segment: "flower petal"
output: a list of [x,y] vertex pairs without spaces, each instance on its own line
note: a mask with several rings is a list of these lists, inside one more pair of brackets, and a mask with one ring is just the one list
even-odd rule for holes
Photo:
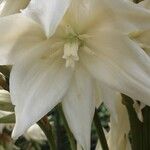
[[1,18],[0,23],[0,63],[1,65],[12,64],[20,57],[20,55],[24,54],[28,49],[33,47],[34,46],[38,43],[45,39],[44,35],[39,25],[34,22],[26,17],[16,14],[17,15],[13,15],[6,17]]
[[[16,117],[16,123],[12,136],[13,138],[17,138],[23,134],[28,128],[39,120],[61,101],[61,99],[66,92],[68,88],[70,80],[72,76],[72,70],[68,69],[65,68],[65,64],[63,59],[59,56],[60,54],[48,56],[48,54],[45,50],[49,50],[48,46],[47,49],[43,45],[40,47],[36,48],[32,50],[27,54],[23,57],[13,66],[10,78],[10,90],[12,102],[16,105],[15,109]],[[44,58],[43,54],[45,54],[46,53],[47,54],[48,58]],[[29,115],[29,111],[30,109],[30,113]]]
[[80,68],[78,68],[73,79],[71,86],[68,91],[67,94],[64,98],[63,105],[63,109],[70,128],[74,135],[77,141],[84,149],[85,150],[89,150],[90,148],[90,142],[91,126],[95,109],[95,105],[93,89],[93,85],[91,77],[88,74],[82,67]]
[[17,13],[21,10],[19,9],[24,9],[28,4],[30,0],[12,0],[14,1],[10,0],[2,0],[2,4],[1,2],[2,8],[0,12],[0,16],[7,16],[12,14]]
[[115,16],[117,21],[119,24],[120,25],[115,24],[117,25],[117,29],[119,29],[119,28],[123,31],[129,32],[133,31],[133,29],[141,30],[144,29],[149,29],[150,27],[150,11],[145,9],[138,5],[134,3],[129,1],[117,0],[110,2],[110,0],[105,0],[105,2],[109,8],[110,9],[112,9],[112,15],[114,15]]
[[121,97],[121,96],[117,98],[119,99],[115,99],[114,104],[116,106],[116,110],[117,114],[119,114],[116,122],[113,117],[110,117],[110,132],[108,134],[108,143],[109,147],[113,150],[127,150],[131,149],[131,147],[129,143],[130,143],[128,135],[130,130],[130,127],[128,115],[126,108],[121,102],[122,101]]
[[116,121],[118,121],[118,116],[119,118],[118,114],[119,115],[117,111],[117,106],[118,106],[116,102],[117,101],[119,101],[120,100],[119,104],[121,102],[121,95],[115,91],[108,87],[104,84],[101,83],[100,85],[101,93],[101,99],[104,103],[105,107],[106,106],[110,113],[112,118]]
[[150,0],[143,0],[145,1],[141,1],[139,4],[145,8],[150,9]]
[[103,102],[102,97],[102,93],[99,83],[95,82],[95,100],[96,108],[100,108],[99,107],[102,103]]
[[[106,132],[106,137],[108,145],[111,150],[131,150],[131,147],[128,135],[129,133],[130,128],[128,114],[125,106],[121,103],[122,101],[121,95],[118,93],[108,88],[104,88],[103,91],[105,89],[108,94],[111,93],[110,96],[111,97],[107,96],[105,97],[107,98],[109,97],[109,101],[113,100],[112,101],[114,107],[115,105],[115,110],[117,117],[117,121],[114,117],[112,113],[110,116],[110,130],[107,134]],[[96,150],[102,150],[100,143],[98,141],[98,144]],[[110,110],[109,108],[110,114],[112,109],[110,106],[109,106]]]
[[47,140],[45,135],[43,131],[41,129],[37,124],[35,124],[31,126],[24,135],[26,139],[30,141],[31,140],[38,141],[36,142],[46,141]]
[[42,25],[47,37],[48,37],[52,36],[55,31],[57,27],[64,15],[69,6],[70,2],[70,0],[41,0],[31,0],[30,4],[28,6],[25,10],[22,11],[23,14],[31,18]]
[[150,56],[150,29],[148,30],[146,30],[142,32],[138,35],[135,37],[134,38],[135,41],[138,42],[139,46],[141,46],[141,49],[142,47],[149,56]]
[[5,102],[11,103],[10,99],[10,95],[8,91],[0,89],[0,101]]
[[128,33],[132,32],[135,30],[149,29],[150,27],[150,11],[147,10],[131,2],[120,0],[111,1],[109,0],[73,0],[65,16],[65,18],[71,25],[76,30],[81,32],[82,33],[87,33],[84,31],[88,31],[91,27],[95,27],[97,25],[101,26],[102,25],[106,26],[107,25],[112,26],[118,30],[120,29],[121,32]]
[[142,110],[146,105],[142,103],[137,102],[139,101],[134,100],[133,108],[134,108],[138,118],[142,123],[143,121],[143,117]]
[[131,148],[128,135],[130,130],[129,120],[127,111],[125,107],[121,102],[121,97],[120,95],[120,99],[116,99],[114,102],[116,106],[116,112],[119,114],[118,117],[117,123],[111,116],[110,121],[110,132],[108,134],[108,143],[109,147],[113,150],[127,150],[131,149]]
[[[98,23],[100,24],[104,22],[102,21],[108,19],[108,16],[110,19],[109,12],[110,12],[107,6],[103,0],[72,0],[72,3],[71,3],[69,8],[64,18],[65,20],[74,30],[79,32],[80,33],[85,33],[89,28],[94,26]],[[106,12],[107,10],[107,14]]]
[[[80,55],[82,55],[81,60],[94,77],[103,83],[107,84],[107,86],[108,86],[135,99],[141,100],[144,104],[150,105],[150,100],[149,102],[150,94],[150,59],[142,49],[128,38],[124,35],[121,35],[115,31],[105,31],[105,30],[100,33],[99,32],[99,37],[97,36],[92,38],[92,37],[88,40],[87,41],[90,50],[85,50],[83,49]],[[87,51],[93,51],[96,53],[94,54],[88,54]]]

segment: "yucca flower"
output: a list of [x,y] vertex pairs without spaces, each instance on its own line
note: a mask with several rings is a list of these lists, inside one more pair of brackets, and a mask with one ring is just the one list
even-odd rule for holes
[[13,132],[12,137],[17,138],[21,135],[32,125],[45,115],[60,102],[62,102],[63,109],[70,128],[78,142],[86,150],[90,150],[90,133],[92,120],[97,102],[96,100],[100,98],[106,103],[107,107],[113,110],[114,104],[110,99],[115,99],[114,94],[117,92],[123,93],[150,106],[150,58],[141,48],[137,43],[132,40],[131,35],[138,31],[142,31],[150,28],[150,11],[140,7],[133,3],[120,0],[66,0],[32,0],[27,8],[20,13],[2,18],[0,20],[0,64],[14,64],[10,76],[10,91],[13,104],[16,105],[15,109],[16,117],[16,124]]
[[37,124],[35,124],[31,126],[24,135],[25,136],[27,140],[31,140],[38,141],[36,142],[46,141],[46,137],[44,133],[41,129]]

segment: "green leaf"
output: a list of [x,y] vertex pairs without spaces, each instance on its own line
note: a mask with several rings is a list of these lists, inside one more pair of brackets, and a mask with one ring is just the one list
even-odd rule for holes
[[8,102],[0,101],[0,110],[4,111],[13,112],[14,112],[14,105],[12,105],[12,104]]
[[5,116],[0,118],[0,123],[15,123],[15,114],[13,113],[9,115],[7,115]]

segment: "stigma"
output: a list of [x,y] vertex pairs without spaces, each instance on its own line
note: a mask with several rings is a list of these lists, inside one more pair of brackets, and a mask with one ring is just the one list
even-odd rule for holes
[[63,59],[67,60],[66,61],[66,67],[68,68],[69,67],[74,68],[75,66],[76,61],[80,60],[79,59],[78,53],[79,47],[79,43],[78,39],[74,39],[76,40],[67,41],[64,45],[64,52]]

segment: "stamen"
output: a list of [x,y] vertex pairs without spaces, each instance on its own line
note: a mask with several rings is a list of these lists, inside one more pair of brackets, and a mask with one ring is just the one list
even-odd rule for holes
[[78,40],[73,40],[75,41],[72,41],[65,43],[64,48],[64,53],[63,58],[66,59],[66,67],[70,67],[74,68],[75,66],[75,61],[78,61],[79,60],[78,51],[79,47],[79,43]]

